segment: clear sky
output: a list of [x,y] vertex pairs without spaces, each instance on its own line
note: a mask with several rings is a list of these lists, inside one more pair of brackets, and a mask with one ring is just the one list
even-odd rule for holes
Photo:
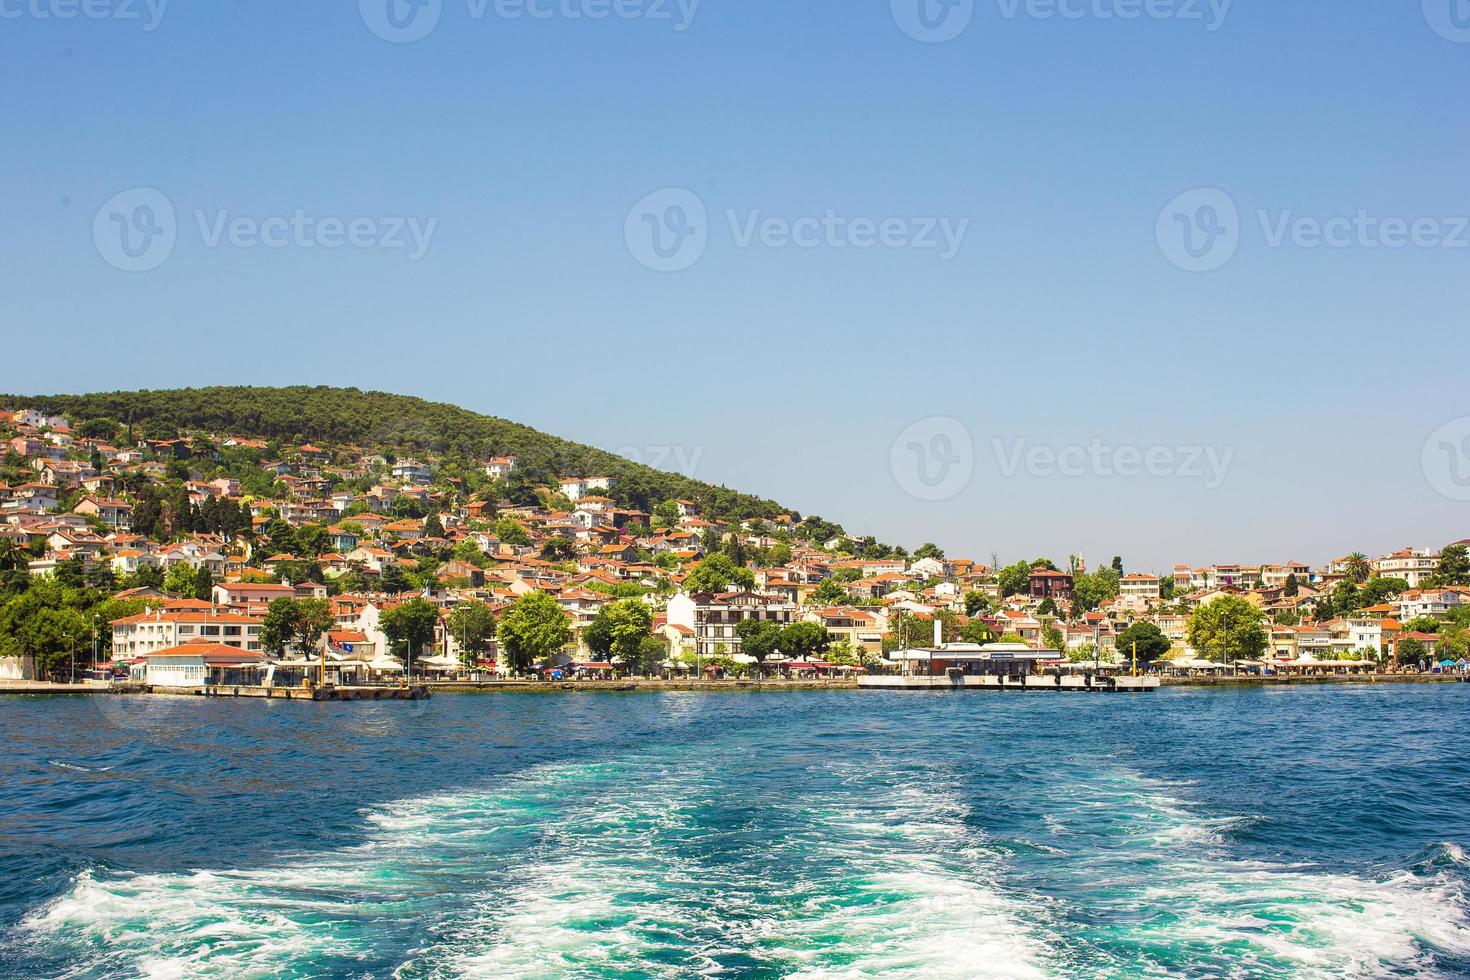
[[137,0],[0,0],[0,85],[5,93],[0,168],[0,390],[47,392],[233,383],[357,385],[449,401],[767,496],[911,548],[926,539],[984,560],[1084,553],[1093,565],[1121,552],[1130,568],[1164,569],[1176,562],[1317,560],[1470,537],[1465,381],[1470,279],[1469,211],[1470,11],[1440,0],[1376,3],[1174,0],[924,0],[683,0],[391,0],[180,2]]

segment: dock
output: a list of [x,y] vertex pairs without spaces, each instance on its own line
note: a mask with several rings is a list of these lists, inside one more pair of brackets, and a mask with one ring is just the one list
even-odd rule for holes
[[173,689],[154,687],[151,692],[210,697],[230,697],[322,702],[421,700],[429,698],[431,693],[427,685],[417,684],[405,686],[337,686],[331,684],[314,688],[294,687],[229,686],[215,685],[205,687]]
[[901,676],[883,675],[865,676],[857,679],[858,688],[868,690],[1059,692],[1086,693],[1148,693],[1160,688],[1160,679],[1156,677],[1113,676],[1025,675],[969,675],[953,673],[945,675],[915,675]]

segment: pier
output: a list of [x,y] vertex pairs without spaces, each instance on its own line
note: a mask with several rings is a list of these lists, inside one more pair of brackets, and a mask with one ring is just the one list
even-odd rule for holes
[[1148,693],[1160,688],[1160,679],[1156,677],[1048,675],[1039,674],[1021,675],[979,675],[953,672],[945,675],[876,675],[857,678],[857,685],[859,689],[933,691],[967,691]]
[[210,697],[238,697],[323,702],[406,700],[423,700],[431,696],[428,686],[424,684],[404,686],[340,686],[329,684],[315,687],[271,687],[240,685],[235,686],[215,685],[185,689],[154,688],[154,693],[171,693]]

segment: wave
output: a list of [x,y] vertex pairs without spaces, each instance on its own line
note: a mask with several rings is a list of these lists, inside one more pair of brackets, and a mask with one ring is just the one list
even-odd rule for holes
[[1441,955],[1470,956],[1470,923],[1465,894],[1464,853],[1446,843],[1407,869],[1373,876],[1231,858],[1227,844],[1232,830],[1254,818],[1207,818],[1154,782],[1129,773],[1111,773],[1087,785],[1092,813],[1072,809],[1069,926],[1060,933],[1080,960],[1090,962],[1099,977],[1170,976],[1184,970],[1194,976],[1339,978],[1378,976],[1390,971],[1436,976]]
[[365,813],[366,837],[360,845],[323,854],[304,853],[270,868],[139,875],[98,870],[81,873],[66,894],[23,920],[23,935],[67,958],[66,977],[110,975],[118,970],[153,977],[344,975],[418,977],[583,975],[607,971],[657,977],[720,973],[821,977],[897,976],[1035,978],[1048,975],[1045,940],[1027,924],[1035,910],[996,884],[995,855],[976,845],[964,822],[967,809],[943,789],[908,783],[854,789],[843,774],[813,770],[808,791],[755,804],[739,802],[729,770],[647,756],[600,763],[544,767],[488,791],[430,797],[375,807]]
[[92,768],[74,764],[52,760],[48,760],[49,765],[66,770],[82,773],[99,773],[111,771],[113,766]]

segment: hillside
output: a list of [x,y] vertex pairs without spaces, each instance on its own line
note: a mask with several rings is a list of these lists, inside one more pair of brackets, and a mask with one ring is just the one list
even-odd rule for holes
[[522,424],[408,396],[335,387],[249,387],[239,386],[42,396],[0,395],[0,405],[23,404],[44,412],[66,415],[76,425],[90,419],[107,419],[130,426],[136,436],[168,438],[178,431],[199,431],[271,440],[287,445],[309,442],[472,461],[499,455],[516,455],[518,469],[527,480],[548,480],[555,477],[594,475],[616,477],[619,497],[644,508],[660,500],[681,497],[699,502],[705,513],[716,516],[771,516],[795,512],[771,501],[634,462],[612,453],[552,436]]

